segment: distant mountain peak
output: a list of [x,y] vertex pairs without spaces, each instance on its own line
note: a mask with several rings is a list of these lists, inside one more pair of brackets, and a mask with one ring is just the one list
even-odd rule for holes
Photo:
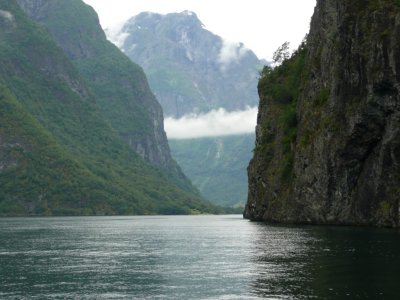
[[188,16],[193,16],[197,17],[196,13],[192,11],[189,10],[185,10],[180,13]]
[[134,23],[143,21],[147,19],[158,19],[162,18],[163,15],[161,14],[148,11],[144,11],[135,16],[131,17],[126,23],[129,24],[134,24]]
[[148,76],[151,87],[163,107],[166,116],[180,117],[186,114],[196,112],[205,112],[223,107],[228,111],[240,110],[250,106],[257,106],[258,99],[256,86],[259,72],[264,62],[259,60],[255,54],[242,43],[228,41],[206,29],[195,13],[191,11],[186,10],[179,13],[160,14],[147,12],[141,13],[131,18],[117,31],[107,31],[109,38],[118,46],[135,62],[142,66]]
[[154,29],[161,20],[168,22],[172,22],[176,25],[184,25],[203,28],[204,26],[198,18],[196,13],[192,11],[186,10],[179,13],[176,12],[164,14],[156,13],[147,11],[139,13],[139,14],[130,18],[121,29],[124,31],[130,30],[132,26],[139,26],[142,28],[150,28]]

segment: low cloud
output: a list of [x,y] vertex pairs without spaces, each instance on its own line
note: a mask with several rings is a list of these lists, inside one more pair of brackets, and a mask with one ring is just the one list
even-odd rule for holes
[[104,30],[106,34],[108,40],[121,49],[124,45],[126,39],[129,35],[129,33],[123,31],[124,22],[120,22],[120,23],[113,26],[114,27],[107,28]]
[[226,69],[231,63],[239,61],[242,56],[248,51],[250,51],[241,43],[232,42],[225,40],[223,40],[223,44],[219,54],[219,62],[220,62],[223,69]]
[[225,109],[221,108],[217,110],[213,110],[205,114],[191,114],[184,116],[180,119],[176,119],[169,117],[165,119],[164,124],[165,130],[169,139],[187,139],[233,135],[249,133],[254,133],[257,119],[257,107],[253,107],[242,111],[227,112]]

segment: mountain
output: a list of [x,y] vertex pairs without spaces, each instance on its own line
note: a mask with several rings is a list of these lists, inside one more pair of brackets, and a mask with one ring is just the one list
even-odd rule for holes
[[171,156],[163,125],[163,115],[162,108],[149,88],[146,77],[141,67],[131,62],[120,50],[107,40],[104,32],[100,27],[97,15],[93,9],[79,0],[64,1],[60,0],[16,0],[29,17],[45,26],[49,31],[57,44],[64,52],[79,72],[80,76],[85,80],[96,100],[97,105],[106,119],[126,143],[147,162],[161,169],[181,187],[190,192],[197,193],[190,182],[184,175]]
[[[24,11],[31,9],[40,19],[57,12],[44,9],[60,3],[78,12],[82,20],[73,19],[69,21],[84,24],[94,22],[92,28],[100,28],[94,12],[80,1],[21,1],[0,0],[0,191],[0,215],[136,214],[214,212],[219,210],[187,189],[183,190],[161,169],[145,161],[121,138],[120,129],[113,126],[100,104],[102,100],[97,96],[89,77],[84,78],[83,65],[79,68],[55,42],[47,29],[28,18]],[[136,93],[144,93],[144,85],[140,91],[128,77],[123,86],[115,87],[113,81],[105,83],[113,90],[129,87]],[[117,56],[117,49],[113,47],[116,61],[121,57],[129,70],[141,70],[127,59],[123,60],[124,55]],[[86,49],[83,41],[98,38],[81,30],[81,49]],[[141,111],[146,112],[148,105],[152,106],[152,98],[142,97]],[[67,28],[77,26],[60,17],[58,21]],[[159,121],[151,115],[142,113],[153,124]],[[148,134],[152,138],[152,131],[144,131],[139,125],[138,130],[144,136]],[[114,101],[126,101],[116,93]],[[104,76],[100,67],[98,71],[99,80]],[[145,82],[144,78],[136,77],[139,83]],[[66,31],[64,39],[69,39]],[[104,48],[113,46],[104,44]],[[106,55],[99,58],[106,59]],[[57,14],[68,13],[64,11]],[[95,55],[90,58],[95,60]]]
[[318,0],[307,40],[292,57],[275,69],[265,68],[259,83],[260,100],[255,153],[249,167],[249,194],[244,216],[250,219],[278,222],[369,225],[399,227],[400,177],[400,26],[398,21],[400,17],[400,1],[389,0],[375,1],[360,1]]
[[181,13],[174,13],[163,15],[145,12],[131,18],[118,30],[109,30],[109,35],[131,59],[143,67],[148,77],[150,85],[161,104],[166,116],[179,117],[189,113],[195,113],[205,112],[222,107],[230,111],[243,109],[249,106],[255,106],[258,102],[256,84],[259,73],[265,62],[258,59],[253,52],[240,43],[231,43],[205,29],[195,13],[186,11]]
[[169,140],[172,154],[175,157],[187,176],[191,179],[194,185],[198,187],[202,195],[211,202],[223,206],[244,206],[248,194],[246,168],[251,158],[254,145],[254,134],[246,134],[248,135],[228,136],[221,137],[181,140]]

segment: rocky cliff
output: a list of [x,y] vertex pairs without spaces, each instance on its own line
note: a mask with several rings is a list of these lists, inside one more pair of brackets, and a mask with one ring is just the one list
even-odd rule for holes
[[109,30],[109,37],[117,42],[122,50],[134,61],[143,67],[149,79],[150,85],[161,104],[166,115],[176,117],[195,112],[207,112],[212,109],[223,107],[229,111],[243,109],[247,106],[255,106],[257,102],[256,82],[260,70],[265,62],[259,60],[253,52],[240,43],[234,43],[226,41],[206,29],[194,12],[184,11],[185,12],[162,15],[154,13],[144,12],[128,20],[120,30],[116,32]]
[[307,40],[292,57],[273,70],[265,67],[259,83],[260,98],[255,155],[249,166],[249,194],[244,216],[250,219],[277,222],[366,225],[399,227],[400,172],[400,2],[392,0],[347,1],[331,0],[319,0],[316,7]]

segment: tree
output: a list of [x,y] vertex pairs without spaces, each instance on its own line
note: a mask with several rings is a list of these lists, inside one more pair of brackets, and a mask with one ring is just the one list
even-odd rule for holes
[[290,43],[286,41],[275,51],[273,55],[273,59],[274,65],[278,65],[282,64],[282,62],[289,58],[290,58]]

